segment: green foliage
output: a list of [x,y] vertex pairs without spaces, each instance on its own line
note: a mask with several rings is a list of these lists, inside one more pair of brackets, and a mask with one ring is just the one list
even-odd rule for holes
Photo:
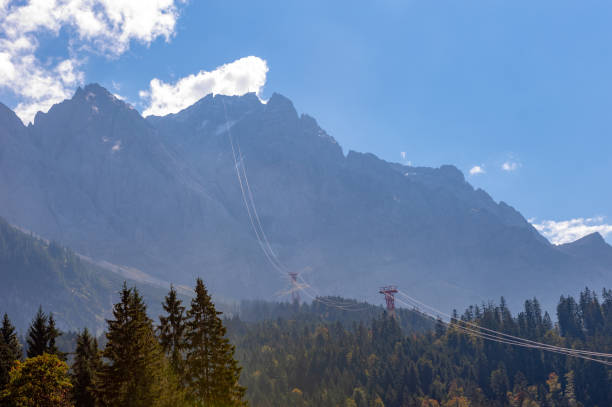
[[47,348],[47,353],[57,355],[60,359],[65,360],[66,356],[64,353],[60,352],[57,346],[56,342],[57,338],[61,335],[60,331],[57,329],[55,321],[53,314],[49,314],[48,320],[47,331],[47,338],[48,344]]
[[59,350],[56,345],[56,340],[61,334],[56,327],[54,318],[52,314],[47,316],[42,310],[42,307],[39,307],[38,311],[31,324],[28,332],[27,345],[28,343],[27,356],[30,358],[39,356],[45,353],[57,355],[61,359],[65,359],[65,355],[61,352]]
[[22,355],[21,346],[19,342],[15,328],[9,319],[8,315],[5,313],[2,320],[2,325],[0,328],[0,343],[8,346],[12,353],[13,353],[14,359],[20,359]]
[[[339,297],[321,297],[321,301],[314,301],[310,303],[275,303],[259,300],[241,301],[238,314],[243,322],[259,322],[279,319],[290,320],[298,320],[303,323],[331,323],[338,322],[347,327],[353,324],[380,318],[386,311],[382,307]],[[396,319],[404,333],[421,333],[431,330],[435,324],[427,317],[417,311],[401,308],[397,308],[396,313]],[[328,305],[328,303],[339,303],[344,305],[340,308]]]
[[178,298],[176,290],[172,286],[162,305],[166,315],[159,316],[160,323],[157,328],[158,336],[161,347],[170,361],[171,366],[179,376],[184,376],[184,366],[182,353],[184,345],[185,321],[185,308],[182,304],[182,301]]
[[68,375],[68,366],[55,355],[45,354],[28,359],[24,362],[17,362],[10,372],[10,380],[6,388],[1,394],[0,399],[9,406],[20,407],[62,407],[71,405],[69,395],[71,384]]
[[[469,335],[459,328],[459,320],[513,335],[565,347],[612,353],[612,291],[604,289],[601,298],[587,288],[576,302],[572,297],[561,297],[558,309],[559,324],[555,327],[536,299],[526,301],[523,310],[513,317],[502,298],[499,305],[491,303],[471,306],[460,317],[456,312],[449,327],[433,320],[425,332],[419,313],[401,314],[393,319],[382,312],[369,321],[359,321],[355,314],[333,313],[314,305],[253,303],[256,309],[277,317],[272,320],[252,319],[248,322],[235,317],[222,321],[203,282],[198,278],[194,297],[187,313],[172,288],[166,298],[157,337],[139,291],[124,284],[108,327],[102,361],[94,338],[85,330],[78,336],[72,374],[72,400],[79,406],[188,406],[225,407],[246,405],[246,398],[253,407],[318,406],[377,407],[575,407],[612,405],[612,369],[585,360],[483,340]],[[12,371],[0,405],[43,405],[45,394],[60,395],[56,405],[68,405],[67,390],[59,374],[40,385],[14,381]],[[29,342],[52,349],[50,319],[40,310],[32,324]],[[0,349],[19,349],[14,329],[6,316],[0,334]],[[408,315],[413,318],[418,328],[412,328],[399,318]],[[240,314],[256,316],[243,302]],[[15,360],[7,358],[9,365]]]
[[154,334],[152,320],[146,315],[146,307],[136,288],[129,288],[125,283],[120,293],[120,302],[115,305],[113,311],[114,319],[108,320],[107,343],[103,352],[104,363],[96,376],[96,397],[101,406],[128,406],[132,407],[169,406],[182,404],[182,394],[178,390],[178,382],[166,360]]
[[184,347],[186,355],[185,370],[185,381],[190,399],[198,405],[226,407],[247,405],[243,400],[245,389],[238,384],[241,369],[234,357],[235,348],[225,336],[226,330],[213,303],[202,280],[198,278],[195,290],[195,296],[191,302],[191,307],[187,313],[187,322]]
[[95,407],[94,379],[96,372],[100,370],[102,362],[98,348],[97,340],[90,335],[89,331],[85,328],[82,333],[77,336],[77,342],[74,361],[72,368],[73,400],[76,407]]
[[[123,281],[118,275],[84,260],[72,251],[54,242],[48,242],[14,228],[0,216],[0,310],[9,314],[20,331],[26,331],[30,320],[37,310],[39,304],[55,313],[59,328],[77,330],[87,327],[96,330],[104,328],[104,319],[110,316],[112,304],[109,300]],[[164,289],[143,284],[139,284],[143,294],[157,314],[164,294]]]
[[47,317],[42,310],[42,307],[39,307],[38,311],[31,324],[28,332],[27,345],[28,345],[27,354],[28,358],[39,356],[46,352],[48,348],[48,334]]
[[[612,405],[612,369],[589,361],[487,341],[467,335],[452,324],[447,329],[433,328],[430,332],[405,334],[397,320],[382,316],[369,323],[350,324],[322,322],[317,319],[278,319],[271,321],[246,322],[235,318],[227,321],[230,337],[237,347],[237,356],[243,367],[241,382],[247,389],[247,398],[253,406],[280,407],[294,404],[296,388],[300,391],[300,405],[321,407],[334,406],[372,406],[380,400],[385,406],[461,406],[488,407],[605,406]],[[563,336],[541,309],[536,299],[526,301],[524,309],[514,317],[506,307],[504,299],[497,305],[492,303],[469,307],[462,316],[456,315],[455,321],[459,319],[517,336],[557,345],[612,353],[612,292],[605,289],[600,302],[592,291],[586,290],[578,303],[569,297],[569,303],[575,303],[573,327],[577,333]]]
[[10,321],[6,312],[3,317],[2,324],[0,328],[0,391],[5,387],[9,380],[9,373],[15,361],[20,359],[22,355],[21,346],[18,340],[15,328]]

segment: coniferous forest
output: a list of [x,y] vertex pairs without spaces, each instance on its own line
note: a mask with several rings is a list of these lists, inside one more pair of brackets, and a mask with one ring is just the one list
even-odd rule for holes
[[578,299],[562,295],[557,307],[557,323],[541,308],[536,298],[525,302],[523,311],[513,316],[502,298],[499,304],[493,303],[471,306],[461,315],[455,312],[450,324],[432,320],[417,310],[399,309],[394,318],[374,305],[356,312],[329,306],[330,302],[316,301],[311,304],[242,302],[239,314],[222,319],[201,279],[197,280],[194,297],[185,305],[172,287],[163,304],[164,315],[153,321],[138,290],[124,284],[105,333],[98,338],[86,329],[76,333],[62,333],[56,328],[54,316],[39,308],[24,339],[19,337],[8,315],[4,315],[0,332],[0,406],[260,406],[433,407],[498,406],[545,407],[612,406],[612,369],[602,363],[484,340],[459,329],[464,322],[523,338],[558,346],[608,353],[612,352],[612,291],[604,289],[600,295],[586,288]]

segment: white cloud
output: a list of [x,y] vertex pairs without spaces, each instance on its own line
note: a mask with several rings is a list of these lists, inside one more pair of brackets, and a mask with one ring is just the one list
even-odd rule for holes
[[260,96],[264,85],[265,85],[268,68],[266,61],[256,56],[248,56],[218,67],[212,71],[202,71],[182,78],[173,84],[163,82],[156,78],[151,80],[149,90],[140,92],[140,96],[145,102],[147,106],[143,112],[143,116],[154,115],[163,115],[177,112],[189,106],[208,94],[237,95],[253,92]]
[[512,161],[507,161],[502,164],[501,169],[505,171],[510,172],[517,170],[521,165],[520,163]]
[[[148,45],[157,38],[162,37],[168,42],[174,33],[178,12],[177,4],[183,0],[0,0],[0,87],[14,93],[21,101],[15,110],[24,122],[30,122],[38,110],[46,111],[51,105],[69,97],[77,86],[83,82],[84,76],[82,69],[85,54],[90,52],[116,58],[128,50],[131,42],[135,41]],[[66,32],[69,36],[67,47],[69,58],[41,62],[35,54],[38,48],[38,36],[42,34],[59,35],[61,28],[69,28]]]
[[476,175],[483,174],[485,173],[484,166],[482,166],[476,165],[469,170],[469,174],[472,175]]
[[545,220],[536,224],[534,219],[529,220],[537,230],[550,241],[554,244],[562,244],[572,242],[585,236],[592,233],[599,232],[604,238],[612,232],[612,225],[605,223],[604,217],[595,217],[591,218],[579,218],[563,221]]

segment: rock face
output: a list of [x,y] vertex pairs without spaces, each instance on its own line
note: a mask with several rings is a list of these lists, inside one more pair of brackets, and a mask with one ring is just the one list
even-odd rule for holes
[[[579,253],[549,244],[516,210],[504,203],[495,203],[487,193],[473,188],[456,167],[424,168],[388,163],[370,154],[351,152],[345,156],[337,142],[308,115],[298,115],[290,100],[276,93],[265,105],[252,93],[241,97],[208,96],[178,114],[145,118],[97,85],[89,85],[45,114],[38,114],[34,124],[25,128],[10,110],[0,105],[0,214],[16,224],[62,242],[91,257],[136,267],[175,283],[190,283],[195,275],[201,275],[215,293],[231,298],[269,298],[289,283],[283,272],[306,270],[304,276],[314,287],[308,292],[378,300],[377,286],[391,283],[444,310],[505,295],[513,302],[537,295],[544,305],[554,304],[560,294],[574,292],[586,285],[596,289],[611,284],[612,261],[594,261]],[[279,261],[266,259],[251,224],[262,229]],[[243,197],[256,205],[249,218]],[[243,174],[241,186],[236,173]]]

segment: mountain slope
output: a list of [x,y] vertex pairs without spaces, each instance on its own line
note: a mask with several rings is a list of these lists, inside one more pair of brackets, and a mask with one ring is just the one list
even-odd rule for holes
[[586,236],[571,243],[563,244],[558,246],[559,250],[574,257],[580,258],[583,261],[587,262],[593,266],[602,269],[605,276],[605,270],[608,270],[608,280],[612,269],[612,246],[605,242],[601,234],[597,232],[595,232]]
[[[86,326],[98,333],[105,325],[105,318],[109,317],[112,305],[124,279],[120,275],[112,273],[81,259],[73,252],[54,242],[47,242],[18,230],[8,224],[4,219],[0,218],[0,307],[0,312],[6,312],[21,332],[26,332],[27,326],[35,314],[40,304],[46,312],[53,312],[61,330],[77,330]],[[129,280],[130,285],[136,284],[156,316],[159,312],[165,289]]]
[[[504,295],[514,299],[537,295],[546,306],[555,303],[559,291],[573,292],[586,284],[596,288],[610,283],[610,268],[549,244],[516,210],[504,203],[495,203],[487,193],[473,188],[456,167],[424,168],[388,163],[370,154],[344,151],[310,116],[298,114],[289,99],[275,93],[265,105],[253,93],[241,97],[209,96],[175,115],[144,118],[98,85],[88,85],[72,98],[37,116],[34,125],[26,128],[15,123],[10,111],[0,114],[0,136],[12,140],[0,146],[0,157],[14,157],[0,165],[7,173],[0,180],[0,213],[12,222],[66,244],[91,257],[140,268],[166,280],[189,283],[194,275],[202,275],[214,293],[235,298],[269,297],[288,284],[284,270],[312,270],[304,276],[314,287],[302,296],[323,293],[378,301],[377,286],[393,283],[446,310]],[[267,261],[251,224],[261,224],[270,246],[282,264],[280,273]],[[257,213],[248,214],[244,203],[253,200]],[[10,155],[7,148],[17,149],[20,154]],[[248,175],[239,182],[237,172]]]

